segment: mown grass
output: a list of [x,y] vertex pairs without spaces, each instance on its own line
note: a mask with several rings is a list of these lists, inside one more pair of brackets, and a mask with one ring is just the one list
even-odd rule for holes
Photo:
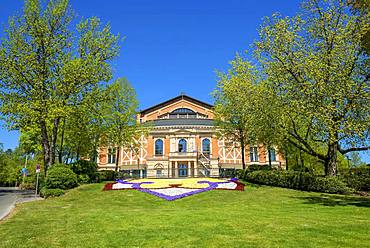
[[136,191],[102,191],[103,184],[83,185],[61,197],[19,205],[11,217],[0,223],[0,247],[370,247],[370,199],[366,198],[305,192],[279,188],[247,186],[245,192],[231,191],[211,191],[170,202],[148,194]]

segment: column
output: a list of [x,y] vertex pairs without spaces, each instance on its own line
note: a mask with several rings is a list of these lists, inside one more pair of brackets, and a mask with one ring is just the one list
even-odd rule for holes
[[178,167],[178,163],[176,160],[175,165],[175,177],[178,178],[179,176],[178,172],[179,173]]

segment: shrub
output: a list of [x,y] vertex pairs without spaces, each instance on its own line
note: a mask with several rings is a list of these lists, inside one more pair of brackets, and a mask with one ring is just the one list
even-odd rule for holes
[[43,187],[40,191],[40,196],[44,198],[55,197],[57,197],[62,195],[66,192],[64,190],[60,189],[50,189]]
[[70,167],[74,173],[78,174],[78,179],[79,183],[94,183],[99,181],[98,167],[96,163],[91,161],[84,160],[80,160],[76,162],[71,164]]
[[261,170],[268,171],[273,170],[275,169],[267,164],[261,165],[255,164],[251,164],[253,165],[249,165],[247,168],[248,171],[254,171]]
[[346,182],[348,186],[356,190],[357,191],[370,191],[370,168],[369,168],[363,167],[365,168],[353,168],[345,170],[341,170],[340,173],[339,177],[345,182]]
[[77,176],[72,170],[65,165],[63,164],[55,164],[54,166],[49,169],[47,177],[45,184],[46,188],[51,189],[70,189],[75,187],[78,185]]
[[237,169],[236,176],[239,178],[245,178],[247,174],[256,171],[261,171],[259,170],[266,171],[276,170],[277,169],[270,166],[267,164],[263,165],[253,164],[251,165],[250,165],[244,170]]
[[245,179],[250,182],[267,185],[274,186],[289,188],[307,191],[313,191],[331,193],[338,193],[345,194],[353,192],[353,189],[349,188],[346,183],[335,177],[326,177],[316,176],[312,174],[304,172],[288,171],[253,171],[255,172],[245,173]]
[[35,183],[31,183],[25,182],[23,184],[22,182],[19,186],[20,189],[25,190],[35,190],[36,186]]
[[99,179],[102,181],[112,181],[116,180],[117,176],[117,172],[111,170],[107,170],[105,171],[99,171]]

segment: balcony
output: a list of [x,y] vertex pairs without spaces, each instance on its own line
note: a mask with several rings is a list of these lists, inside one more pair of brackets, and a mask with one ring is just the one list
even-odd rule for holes
[[177,158],[192,157],[197,157],[197,152],[195,151],[193,152],[171,152],[169,153],[169,157],[172,158],[176,157]]

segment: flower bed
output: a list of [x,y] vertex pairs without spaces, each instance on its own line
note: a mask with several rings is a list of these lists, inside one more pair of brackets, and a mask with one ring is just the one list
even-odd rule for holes
[[128,181],[118,180],[114,183],[108,183],[105,185],[103,190],[136,190],[154,195],[162,198],[166,200],[170,201],[211,190],[235,190],[244,191],[244,184],[240,182],[235,178],[228,180],[224,180],[207,178],[206,180],[202,180],[194,178],[189,179],[143,179]]

